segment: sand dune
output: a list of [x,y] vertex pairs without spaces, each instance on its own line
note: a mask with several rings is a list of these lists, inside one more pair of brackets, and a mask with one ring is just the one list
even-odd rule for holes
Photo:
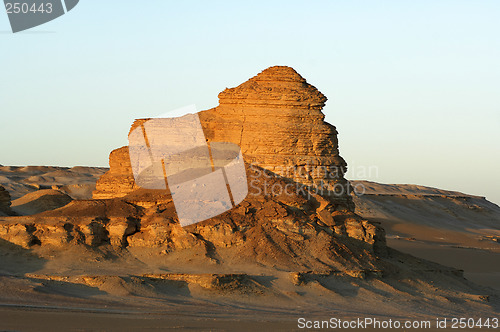
[[0,183],[4,188],[8,190],[13,200],[15,200],[29,193],[42,189],[57,189],[69,195],[74,199],[90,199],[92,196],[92,191],[95,190],[95,184],[98,178],[107,171],[107,168],[77,166],[72,168],[49,166],[26,166],[22,167],[14,166],[0,166]]
[[428,187],[412,185],[390,185],[364,181],[351,181],[354,186],[362,186],[366,188],[365,194],[354,197],[357,213],[366,218],[380,222],[386,230],[388,243],[392,247],[419,257],[432,260],[442,264],[462,269],[470,280],[500,289],[500,207],[482,197]]
[[70,196],[58,190],[44,189],[29,193],[20,198],[12,201],[11,209],[19,215],[31,215],[56,209],[65,206],[73,200]]

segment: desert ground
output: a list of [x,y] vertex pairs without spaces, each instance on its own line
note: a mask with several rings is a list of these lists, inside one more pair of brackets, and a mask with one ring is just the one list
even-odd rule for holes
[[392,247],[412,255],[464,270],[465,277],[476,283],[500,289],[500,207],[482,197],[475,196],[462,193],[415,185],[392,185],[363,181],[352,181],[353,185],[362,185],[366,190],[365,194],[355,198],[356,212],[367,219],[379,221],[386,230],[388,244]]
[[[156,248],[116,248],[106,245],[95,248],[69,246],[64,249],[34,245],[29,249],[0,239],[0,253],[2,264],[0,270],[0,329],[8,331],[52,331],[56,329],[71,331],[200,330],[284,330],[297,330],[297,318],[316,319],[374,317],[381,319],[422,320],[440,317],[465,316],[479,318],[498,316],[500,306],[498,302],[500,254],[500,208],[483,198],[421,186],[393,185],[354,181],[367,187],[364,194],[354,198],[357,214],[380,223],[386,228],[388,245],[402,252],[390,252],[392,261],[380,262],[390,272],[386,277],[371,276],[372,271],[360,276],[358,272],[335,274],[315,271],[299,273],[257,265],[238,264],[234,260],[229,264],[218,264],[196,257],[197,252],[186,251],[166,253]],[[33,217],[39,214],[56,216],[74,201],[89,199],[96,180],[108,169],[79,167],[67,168],[35,166],[23,167],[2,166],[0,170],[0,184],[8,190],[12,198],[12,209],[16,215],[3,219]],[[412,268],[404,271],[393,263],[395,258]],[[459,270],[463,270],[465,278],[461,278]]]

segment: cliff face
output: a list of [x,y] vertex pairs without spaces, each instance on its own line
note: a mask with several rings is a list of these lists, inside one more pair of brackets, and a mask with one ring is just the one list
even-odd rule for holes
[[[219,94],[219,107],[200,112],[199,117],[208,142],[233,142],[241,147],[245,162],[262,167],[284,177],[305,185],[314,187],[314,191],[328,197],[336,204],[353,211],[353,204],[349,195],[347,183],[343,176],[346,169],[346,162],[340,157],[338,149],[337,132],[334,126],[324,122],[324,116],[321,111],[327,98],[290,67],[278,66],[269,68],[237,87],[225,90]],[[93,198],[107,198],[122,197],[138,188],[134,183],[127,146],[113,151],[110,155],[110,170],[97,183]],[[133,124],[132,129],[148,120],[143,118]]]

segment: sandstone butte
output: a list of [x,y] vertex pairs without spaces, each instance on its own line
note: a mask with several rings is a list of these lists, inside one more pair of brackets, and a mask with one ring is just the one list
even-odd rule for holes
[[[134,182],[127,146],[112,151],[110,155],[110,170],[99,179],[92,200],[72,202],[64,207],[31,216],[5,218],[0,223],[0,238],[24,247],[47,244],[61,246],[68,244],[82,244],[94,247],[107,244],[117,247],[144,247],[162,248],[171,255],[178,250],[192,251],[194,255],[222,264],[238,261],[291,270],[322,270],[373,267],[377,257],[386,253],[385,234],[381,227],[356,215],[343,173],[346,169],[346,164],[339,154],[336,128],[324,121],[324,115],[321,111],[327,98],[290,67],[277,66],[269,68],[235,88],[227,89],[219,94],[220,105],[199,114],[203,129],[208,140],[233,142],[241,146],[247,169],[247,177],[254,182],[246,199],[233,209],[213,218],[184,228],[179,225],[169,191],[139,189]],[[275,185],[283,188],[290,183],[294,186],[307,185],[306,189],[289,192],[265,193],[267,187]],[[148,119],[143,119],[135,121],[133,128]]]
[[[334,195],[330,195],[338,205],[343,205],[352,211],[354,207],[348,191],[347,182],[343,176],[346,170],[346,163],[339,154],[336,128],[324,120],[323,108],[327,99],[321,92],[311,85],[292,68],[283,66],[270,67],[237,87],[223,90],[219,95],[219,107],[200,112],[200,120],[208,141],[231,142],[240,145],[246,163],[254,164],[303,184],[323,188],[325,194],[338,192]],[[110,155],[110,171],[99,179],[93,198],[97,199],[122,197],[137,188],[133,178],[127,147],[123,147],[113,151]],[[132,129],[149,119],[138,119],[132,126]]]

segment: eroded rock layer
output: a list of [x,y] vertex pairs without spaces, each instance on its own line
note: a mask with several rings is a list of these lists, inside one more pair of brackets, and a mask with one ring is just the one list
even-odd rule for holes
[[[321,111],[327,99],[324,95],[311,85],[292,68],[283,66],[270,67],[237,87],[225,90],[219,94],[219,107],[200,112],[200,120],[208,142],[231,142],[239,145],[247,163],[254,164],[302,184],[314,187],[316,192],[328,197],[337,204],[353,210],[352,200],[349,195],[347,182],[343,176],[346,169],[346,162],[340,157],[338,149],[337,132],[334,126],[324,122],[324,115]],[[127,148],[123,147],[110,153],[110,171],[99,179],[93,197],[97,199],[122,197],[138,188],[134,182]],[[133,124],[133,129],[149,119],[140,119]]]
[[0,218],[0,238],[22,247],[81,245],[94,248],[105,245],[132,250],[139,248],[157,249],[170,256],[188,252],[190,260],[198,260],[200,264],[209,263],[232,268],[246,263],[292,271],[315,270],[378,269],[377,257],[384,256],[386,251],[384,230],[380,227],[361,218],[348,210],[339,211],[330,200],[311,192],[282,193],[278,195],[262,195],[264,185],[296,185],[294,181],[284,179],[262,169],[252,169],[247,165],[249,177],[254,178],[254,184],[245,200],[235,208],[208,220],[185,227],[180,227],[171,195],[163,190],[137,190],[121,198],[101,200],[74,201],[64,207],[32,216]]

